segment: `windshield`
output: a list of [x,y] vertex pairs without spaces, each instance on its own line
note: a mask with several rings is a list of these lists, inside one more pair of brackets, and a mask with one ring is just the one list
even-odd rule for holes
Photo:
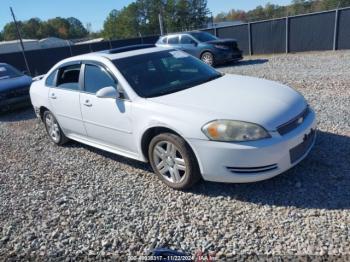
[[190,34],[199,41],[202,42],[206,42],[215,40],[219,39],[217,37],[209,33],[205,32],[191,32]]
[[3,79],[15,78],[16,77],[22,76],[22,73],[18,71],[18,70],[11,66],[6,64],[0,64],[0,80]]
[[147,98],[164,95],[180,91],[215,79],[222,75],[215,70],[197,59],[181,51],[171,50],[163,51],[145,54],[114,60],[113,62],[120,71],[131,86],[139,96]]

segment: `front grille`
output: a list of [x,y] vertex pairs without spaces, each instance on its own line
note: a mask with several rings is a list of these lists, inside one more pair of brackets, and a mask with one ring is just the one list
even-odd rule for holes
[[315,138],[316,131],[312,129],[310,133],[305,135],[304,137],[304,141],[295,147],[291,149],[290,150],[290,158],[291,164],[293,164],[298,161],[301,157],[303,157],[308,150],[309,150],[313,143]]
[[26,87],[26,88],[11,90],[12,91],[7,91],[0,93],[0,99],[9,99],[18,97],[22,96],[29,95],[29,87]]
[[280,135],[284,135],[290,132],[296,128],[301,124],[302,124],[304,120],[308,115],[310,112],[310,110],[308,106],[305,110],[294,118],[289,121],[288,122],[277,127],[277,131],[278,131]]
[[226,167],[230,172],[235,173],[249,174],[250,173],[257,173],[266,172],[274,170],[278,168],[277,164],[271,164],[271,165],[255,167]]

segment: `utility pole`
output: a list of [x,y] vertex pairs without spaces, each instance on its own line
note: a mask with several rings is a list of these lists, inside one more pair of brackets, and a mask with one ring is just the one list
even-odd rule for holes
[[26,58],[25,51],[22,39],[18,25],[12,8],[11,6],[10,9],[15,25],[17,33],[18,39],[19,37],[22,53],[25,63],[27,71],[29,74],[30,76],[31,74],[30,69]]
[[161,13],[159,13],[159,19],[160,33],[162,35],[164,35],[163,18]]

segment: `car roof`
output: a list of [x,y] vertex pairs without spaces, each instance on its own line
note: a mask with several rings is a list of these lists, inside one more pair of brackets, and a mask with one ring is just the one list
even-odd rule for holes
[[[114,60],[144,54],[162,51],[167,50],[172,50],[172,48],[158,47],[150,47],[146,48],[143,48],[134,50],[117,52],[109,52],[117,49],[100,51],[98,52],[89,53],[71,57],[63,60],[62,62],[71,62],[79,60],[95,60],[101,58],[106,58],[110,60]],[[126,48],[128,47],[123,47]]]

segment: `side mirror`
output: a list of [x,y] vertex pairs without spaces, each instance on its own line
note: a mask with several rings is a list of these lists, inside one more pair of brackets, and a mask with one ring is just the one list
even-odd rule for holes
[[109,86],[101,89],[96,93],[96,97],[101,98],[111,98],[116,99],[120,97],[120,95],[118,91],[113,86]]
[[191,43],[196,47],[197,45],[198,47],[198,43],[196,42]]
[[28,75],[28,72],[29,71],[25,70],[21,72],[25,75]]

